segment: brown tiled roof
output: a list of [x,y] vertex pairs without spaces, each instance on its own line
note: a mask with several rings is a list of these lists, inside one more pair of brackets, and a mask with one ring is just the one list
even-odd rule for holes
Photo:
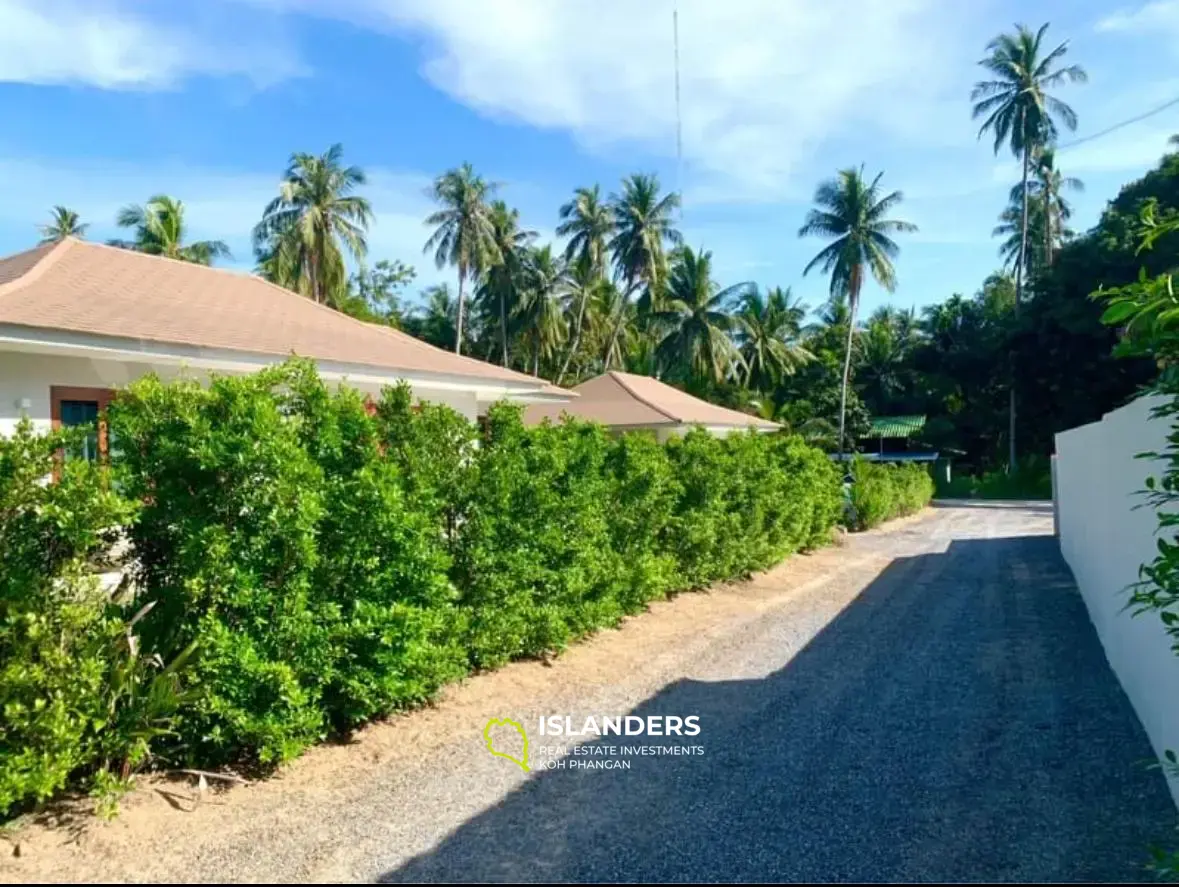
[[775,423],[706,402],[651,377],[611,371],[573,387],[572,391],[580,396],[570,404],[533,404],[525,410],[525,422],[538,424],[546,418],[556,420],[564,413],[578,418],[600,422],[614,427],[700,424],[714,426],[750,426],[767,429],[780,427]]
[[252,275],[143,254],[124,249],[67,238],[59,243],[41,246],[0,260],[0,323],[276,356],[297,355],[390,371],[472,377],[488,383],[527,383],[541,389],[547,381],[443,350],[398,331],[357,320]]

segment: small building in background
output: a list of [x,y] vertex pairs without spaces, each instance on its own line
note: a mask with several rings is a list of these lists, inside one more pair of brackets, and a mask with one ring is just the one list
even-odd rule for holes
[[931,475],[940,488],[951,481],[951,468],[949,456],[921,445],[920,436],[925,427],[926,415],[874,416],[869,431],[859,439],[860,457],[872,461],[901,463],[912,462],[928,464]]
[[872,418],[870,429],[860,440],[860,447],[865,454],[875,454],[879,456],[908,454],[922,451],[915,440],[925,427],[926,415],[903,415],[901,416],[885,416]]
[[536,425],[546,420],[557,421],[564,415],[609,426],[612,431],[651,430],[662,443],[670,436],[684,433],[692,427],[699,426],[718,436],[751,429],[761,432],[776,432],[781,426],[776,423],[707,402],[651,377],[615,371],[610,371],[586,381],[570,390],[578,397],[567,403],[534,403],[526,408],[523,418],[527,424]]

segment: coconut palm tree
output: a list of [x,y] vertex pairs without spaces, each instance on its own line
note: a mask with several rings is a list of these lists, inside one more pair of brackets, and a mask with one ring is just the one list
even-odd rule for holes
[[569,281],[569,293],[576,291],[577,297],[570,300],[576,307],[572,317],[571,333],[565,358],[557,380],[559,385],[583,339],[584,325],[590,290],[605,278],[609,240],[614,232],[615,221],[612,207],[602,200],[599,186],[595,184],[592,188],[577,188],[572,199],[559,208],[560,222],[556,230],[557,235],[568,238],[564,255],[566,267],[579,276],[576,281]]
[[558,297],[565,275],[563,259],[553,253],[551,244],[540,248],[530,250],[526,264],[528,281],[522,298],[515,307],[515,320],[520,335],[532,357],[532,374],[538,377],[541,361],[553,361],[566,335],[566,322]]
[[437,347],[449,349],[453,348],[457,331],[457,302],[447,284],[437,284],[423,290],[421,295],[424,301],[419,314],[413,316],[407,326],[416,336]]
[[78,213],[61,205],[55,205],[52,210],[49,223],[38,226],[42,236],[41,244],[57,242],[67,237],[83,237],[89,225],[81,223]]
[[661,309],[652,313],[652,326],[661,333],[655,353],[660,366],[678,376],[720,382],[746,368],[744,361],[730,334],[738,325],[728,308],[740,299],[747,298],[753,284],[743,283],[721,289],[712,277],[710,252],[702,250],[695,252],[684,245],[674,252]]
[[865,181],[862,167],[841,170],[835,178],[820,183],[813,200],[818,205],[809,211],[798,236],[819,236],[833,239],[805,267],[804,276],[817,266],[830,275],[830,292],[833,300],[847,299],[849,318],[840,397],[839,453],[843,454],[845,439],[847,390],[849,382],[854,331],[861,290],[868,273],[889,292],[895,291],[896,279],[893,261],[899,254],[899,247],[890,235],[916,231],[916,226],[904,221],[892,219],[887,216],[904,198],[900,190],[882,194],[880,183],[883,173],[877,174],[870,183]]
[[[667,245],[678,246],[683,240],[673,223],[673,216],[680,203],[679,194],[671,193],[660,196],[658,178],[652,174],[635,174],[623,179],[622,193],[611,195],[609,203],[614,220],[614,235],[607,245],[614,259],[616,278],[624,284],[622,308],[626,308],[636,287],[642,283],[646,288],[644,312],[658,308],[658,291],[666,273]],[[619,315],[613,337],[617,339],[625,316]],[[615,351],[612,345],[607,351]]]
[[436,228],[422,250],[426,253],[433,251],[437,266],[441,268],[449,264],[456,267],[458,276],[456,353],[461,353],[465,304],[465,283],[499,261],[496,233],[488,200],[499,187],[477,175],[469,162],[455,169],[450,170],[435,179],[429,193],[441,208],[426,219],[426,224]]
[[337,143],[319,156],[301,152],[292,154],[277,196],[267,206],[254,232],[255,246],[260,252],[267,251],[271,270],[280,278],[277,282],[303,293],[319,303],[334,303],[347,280],[343,251],[347,250],[358,261],[367,254],[366,233],[373,217],[369,201],[353,192],[366,183],[365,173],[356,166],[343,166],[342,146]]
[[600,276],[605,276],[608,244],[614,230],[615,221],[611,206],[602,201],[599,186],[595,184],[592,188],[579,188],[575,190],[574,197],[559,208],[560,222],[555,232],[559,236],[568,238],[564,254],[565,260],[570,265],[579,261],[587,262],[591,270]]
[[[1050,147],[1040,147],[1035,152],[1033,160],[1033,177],[1029,183],[1029,199],[1038,207],[1042,226],[1041,237],[1043,248],[1041,258],[1045,266],[1051,266],[1059,246],[1071,235],[1066,226],[1072,215],[1072,208],[1063,195],[1065,191],[1082,192],[1085,186],[1079,178],[1064,176],[1055,166],[1055,151]],[[1019,184],[1011,188],[1010,197],[1012,204],[1022,201],[1022,189]]]
[[476,300],[483,313],[483,328],[498,328],[501,349],[501,362],[506,368],[509,364],[509,318],[515,313],[527,287],[529,250],[537,235],[535,231],[520,228],[518,210],[509,208],[501,199],[492,203],[489,208],[494,240],[494,250],[498,260],[484,271],[482,281],[475,294]]
[[593,269],[591,257],[582,253],[572,264],[566,263],[561,288],[567,321],[567,327],[571,331],[566,344],[566,353],[555,380],[557,385],[561,385],[574,359],[580,352],[589,313],[597,295],[614,285]]
[[750,287],[736,316],[739,346],[746,366],[745,386],[764,391],[773,388],[783,377],[793,374],[799,366],[812,359],[813,355],[801,344],[802,323],[807,311],[806,305],[794,299],[789,289],[772,288],[764,295],[755,287]]
[[[1021,241],[1015,273],[1016,295],[1015,310],[1018,315],[1023,296],[1029,213],[1029,181],[1031,161],[1035,150],[1055,143],[1059,123],[1071,131],[1076,130],[1077,118],[1072,108],[1047,91],[1068,82],[1079,83],[1088,80],[1085,71],[1078,65],[1058,66],[1068,51],[1067,40],[1045,55],[1042,46],[1048,23],[1034,33],[1024,25],[1017,25],[1014,33],[997,35],[987,46],[988,56],[978,63],[995,79],[977,81],[971,93],[973,119],[985,118],[979,130],[979,137],[988,132],[994,135],[994,153],[998,153],[1005,143],[1021,162]],[[1013,366],[1009,400],[1009,472],[1016,464],[1016,401]]]
[[113,240],[110,244],[154,255],[158,255],[202,265],[211,265],[214,259],[230,257],[229,247],[221,240],[200,241],[189,244],[185,243],[186,227],[183,202],[165,195],[152,196],[145,205],[129,205],[121,209],[115,219],[120,227],[135,229],[132,241]]
[[[1044,228],[1044,205],[1038,201],[1033,201],[1029,209],[1026,245],[1028,254],[1023,254],[1024,242],[1022,218],[1022,195],[1018,192],[998,218],[998,224],[992,229],[992,236],[1003,238],[998,252],[1003,261],[1004,271],[1018,267],[1036,269],[1046,265]],[[1014,191],[1021,192],[1020,186],[1016,185]]]
[[599,358],[590,364],[599,372],[612,368],[625,366],[627,355],[635,343],[635,307],[626,298],[622,289],[612,281],[607,281],[591,288],[585,317],[586,333],[594,354]]
[[914,309],[902,310],[886,305],[873,312],[859,338],[857,373],[860,383],[859,391],[862,397],[880,411],[888,411],[893,400],[905,390],[912,377],[911,355],[919,340],[919,329]]

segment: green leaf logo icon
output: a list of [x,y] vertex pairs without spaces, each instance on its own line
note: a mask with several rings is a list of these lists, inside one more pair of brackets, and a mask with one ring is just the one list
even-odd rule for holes
[[[491,755],[509,760],[516,764],[525,772],[531,772],[528,763],[528,750],[529,742],[526,732],[521,724],[511,719],[499,719],[491,718],[487,723],[483,732],[483,736],[487,749]],[[494,727],[510,727],[516,730],[523,742],[520,758],[496,749],[495,742],[491,732]]]

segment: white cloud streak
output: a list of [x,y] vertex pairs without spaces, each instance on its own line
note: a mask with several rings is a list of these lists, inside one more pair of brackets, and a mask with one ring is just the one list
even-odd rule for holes
[[224,24],[215,34],[194,24],[185,27],[159,22],[112,0],[0,0],[0,81],[53,86],[57,84],[87,85],[110,90],[159,90],[176,88],[188,76],[243,76],[260,88],[306,72],[293,53],[280,43],[268,39],[227,36]]
[[1096,26],[1096,31],[1140,33],[1156,33],[1160,30],[1173,32],[1179,32],[1179,0],[1153,0],[1135,9],[1125,8],[1101,19]]
[[[936,0],[678,0],[684,161],[692,186],[708,199],[774,200],[808,191],[813,176],[803,168],[821,159],[824,170],[833,164],[823,150],[840,137],[970,143],[969,127],[960,125],[972,67],[962,63],[980,50],[973,9]],[[349,19],[359,25],[412,36],[421,42],[423,76],[448,95],[490,117],[570,132],[587,150],[600,153],[625,152],[633,158],[674,159],[676,131],[671,0],[300,0],[245,0],[268,7]],[[953,116],[964,136],[948,138],[947,114]]]

